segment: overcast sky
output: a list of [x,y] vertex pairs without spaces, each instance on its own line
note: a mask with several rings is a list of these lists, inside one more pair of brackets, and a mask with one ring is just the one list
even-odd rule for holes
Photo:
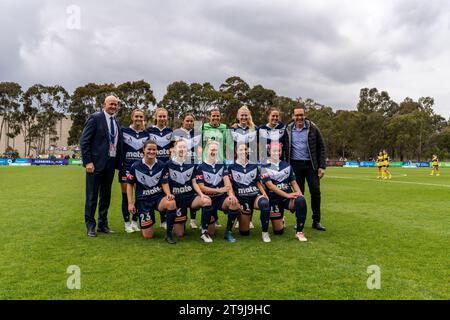
[[[338,109],[355,109],[360,88],[373,87],[388,91],[392,98],[399,102],[408,96],[416,100],[423,95],[435,97],[435,112],[450,118],[450,2],[446,0],[322,0],[294,0],[252,1],[246,0],[132,1],[90,1],[0,0],[0,81],[16,81],[25,88],[35,83],[60,84],[70,91],[89,82],[112,82],[119,84],[125,81],[143,79],[151,83],[158,101],[162,99],[168,84],[180,80],[188,82],[210,82],[217,88],[229,76],[238,75],[251,85],[260,84],[284,96],[310,98]],[[79,20],[76,11],[71,10],[71,4],[80,9]]]

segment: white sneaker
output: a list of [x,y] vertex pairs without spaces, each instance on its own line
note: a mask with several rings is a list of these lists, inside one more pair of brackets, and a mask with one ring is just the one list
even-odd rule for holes
[[215,227],[218,228],[222,227],[222,226],[217,220],[215,223]]
[[286,228],[287,226],[287,224],[284,216],[282,222],[283,220],[283,227]]
[[133,231],[137,232],[140,231],[140,228],[136,221],[132,221],[131,224],[131,228],[132,226]]
[[125,222],[125,232],[128,233],[133,233],[134,231],[130,222]]
[[196,224],[196,221],[195,220],[191,220],[190,223],[191,230],[192,229],[197,229],[198,228]]
[[307,240],[307,239],[304,234],[303,232],[298,232],[296,233],[296,237],[299,241],[304,242],[308,241]]
[[212,243],[213,241],[207,232],[205,232],[201,235],[201,239],[206,243]]
[[235,228],[238,229],[239,229],[239,221],[236,221],[236,223]]
[[268,232],[262,232],[262,240],[266,243],[271,242],[271,240]]
[[249,229],[254,229],[254,226],[252,222],[250,220]]
[[166,222],[162,222],[160,225],[160,227],[166,230],[167,230],[167,223]]

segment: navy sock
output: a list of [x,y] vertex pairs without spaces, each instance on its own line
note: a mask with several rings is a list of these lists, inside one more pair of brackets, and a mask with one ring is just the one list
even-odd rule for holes
[[228,214],[227,221],[226,231],[231,231],[234,223],[239,214],[239,211],[237,210],[228,210]]
[[201,227],[203,230],[207,230],[208,228],[209,223],[214,210],[212,206],[207,206],[202,208],[201,221]]
[[122,206],[121,206],[124,222],[129,222],[130,220],[130,214],[128,210],[128,204],[127,195],[126,193],[122,193]]
[[261,213],[260,217],[262,229],[262,232],[268,232],[270,216],[270,207],[269,202],[266,198],[262,198],[258,201],[258,205],[260,209]]
[[[167,224],[166,236],[171,237],[172,237],[172,233],[175,219],[177,210],[167,210],[165,213],[166,220]],[[161,216],[162,218],[162,214],[161,212]]]
[[196,215],[197,211],[196,209],[190,209],[190,218],[191,220],[195,220],[196,219]]
[[307,210],[307,206],[305,198],[301,196],[295,199],[296,228],[297,232],[299,232],[303,231],[304,226],[306,219]]
[[166,222],[167,218],[166,217],[166,212],[160,212],[161,219],[161,223],[162,223]]

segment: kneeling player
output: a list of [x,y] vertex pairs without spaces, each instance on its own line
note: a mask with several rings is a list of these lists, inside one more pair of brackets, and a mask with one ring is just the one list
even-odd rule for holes
[[279,235],[283,234],[284,230],[284,226],[282,221],[285,209],[289,209],[296,214],[296,238],[300,241],[307,241],[303,231],[306,218],[307,208],[305,199],[296,181],[295,175],[291,166],[286,161],[280,161],[281,149],[281,144],[274,142],[269,145],[270,158],[268,164],[262,166],[261,172],[263,181],[269,190],[269,196],[271,208],[271,213],[270,217],[272,224],[274,234]]
[[213,209],[212,216],[208,216],[208,211],[203,209],[202,216],[202,230],[208,230],[209,235],[215,234],[215,223],[218,219],[217,214],[217,210],[221,210],[228,215],[227,226],[224,238],[231,243],[236,241],[232,233],[232,227],[239,214],[239,204],[237,199],[234,194],[228,175],[228,171],[223,163],[219,163],[217,159],[220,145],[217,141],[211,140],[206,144],[206,158],[204,162],[197,167],[196,179],[201,191],[206,194],[211,198]]
[[[141,230],[144,238],[153,238],[154,233],[153,226],[155,222],[155,210],[169,214],[175,214],[176,210],[176,204],[173,198],[170,197],[170,193],[165,194],[162,187],[163,183],[167,183],[167,177],[165,171],[165,165],[156,159],[157,151],[157,146],[155,142],[149,140],[144,143],[144,158],[135,162],[131,167],[127,176],[127,188],[128,210],[133,214],[137,214],[139,218]],[[133,194],[134,186],[136,187],[135,195],[136,205],[133,204]]]
[[[203,194],[196,181],[195,174],[196,165],[192,163],[188,157],[188,150],[186,140],[182,139],[175,142],[173,153],[173,158],[166,163],[166,169],[168,172],[168,177],[169,185],[163,185],[163,188],[174,195],[177,209],[174,214],[167,212],[167,233],[166,240],[170,243],[176,243],[172,236],[172,229],[174,229],[177,236],[181,238],[184,234],[188,208],[195,210],[201,208],[206,211],[206,215],[211,216],[213,209],[211,205],[211,199],[207,196]],[[206,242],[213,242],[207,230],[202,230],[202,234],[201,238]]]
[[260,217],[262,229],[262,238],[264,242],[271,242],[268,231],[270,215],[270,207],[268,198],[262,185],[258,168],[256,164],[249,163],[248,156],[248,148],[246,144],[239,144],[236,149],[237,158],[234,164],[231,164],[228,169],[233,188],[241,207],[241,214],[239,217],[239,231],[241,235],[250,235],[250,227],[251,215],[254,208],[261,211]]

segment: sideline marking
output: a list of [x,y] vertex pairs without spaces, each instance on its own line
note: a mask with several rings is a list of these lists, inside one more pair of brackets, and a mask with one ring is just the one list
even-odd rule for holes
[[[419,185],[430,186],[439,187],[450,188],[450,185],[436,184],[429,183],[411,182],[401,181],[389,180],[389,183],[411,184],[415,185]],[[324,177],[335,179],[344,179],[353,180],[372,181],[380,181],[377,179],[363,179],[347,177],[337,176],[333,176],[327,175]]]

